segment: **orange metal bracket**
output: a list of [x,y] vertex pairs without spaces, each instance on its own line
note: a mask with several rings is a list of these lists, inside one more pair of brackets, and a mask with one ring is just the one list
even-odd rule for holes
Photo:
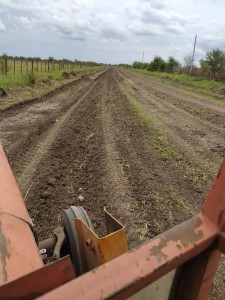
[[78,240],[81,256],[84,273],[111,260],[116,257],[128,251],[126,235],[124,226],[119,222],[111,215],[104,208],[106,222],[107,234],[105,237],[99,238],[83,221],[79,219],[75,219],[75,223]]

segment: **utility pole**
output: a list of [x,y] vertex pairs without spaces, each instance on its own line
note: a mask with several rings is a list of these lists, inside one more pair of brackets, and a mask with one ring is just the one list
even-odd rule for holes
[[143,64],[144,57],[144,53],[143,51],[142,60],[142,66]]
[[191,76],[193,65],[194,60],[195,50],[196,44],[197,36],[196,34],[195,38],[193,52],[191,63],[190,69],[190,73],[189,76]]

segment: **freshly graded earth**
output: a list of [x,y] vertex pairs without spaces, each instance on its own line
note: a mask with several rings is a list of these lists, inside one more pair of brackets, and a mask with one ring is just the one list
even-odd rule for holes
[[[0,138],[36,229],[40,240],[50,236],[54,228],[60,224],[61,211],[72,205],[83,206],[88,213],[99,236],[105,234],[103,208],[106,207],[126,228],[130,249],[183,221],[188,219],[200,211],[212,183],[216,176],[225,154],[225,103],[202,98],[139,76],[122,69],[111,68],[104,73],[93,75],[79,80],[44,98],[8,109],[0,113]],[[225,294],[224,279],[219,270],[211,295],[211,299],[223,299]],[[224,268],[224,260],[221,260],[220,269]]]

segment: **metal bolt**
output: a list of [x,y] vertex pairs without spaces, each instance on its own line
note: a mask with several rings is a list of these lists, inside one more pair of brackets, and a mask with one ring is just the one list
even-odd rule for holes
[[89,249],[93,251],[94,249],[94,245],[93,241],[89,238],[86,240],[86,244]]

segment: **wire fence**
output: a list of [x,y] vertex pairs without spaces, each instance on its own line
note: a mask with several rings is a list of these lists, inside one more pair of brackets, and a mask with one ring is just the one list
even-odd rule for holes
[[80,62],[76,61],[62,60],[50,60],[32,59],[20,58],[22,59],[10,58],[1,58],[0,61],[0,74],[7,76],[8,75],[14,75],[25,74],[43,72],[50,72],[60,70],[67,70],[77,68],[81,68],[87,66],[93,66],[94,64],[95,63]]

